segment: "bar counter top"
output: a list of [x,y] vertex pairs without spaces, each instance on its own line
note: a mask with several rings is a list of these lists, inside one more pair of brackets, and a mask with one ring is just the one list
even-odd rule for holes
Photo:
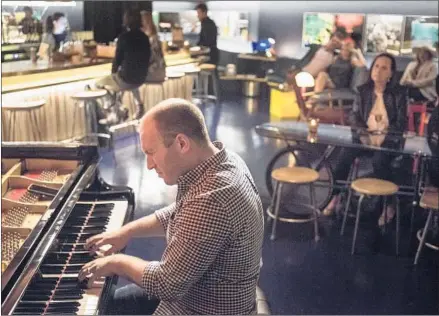
[[61,62],[50,62],[46,60],[38,60],[36,64],[29,60],[6,62],[2,63],[2,77],[9,77],[21,75],[25,75],[64,70],[80,68],[95,65],[100,65],[108,63],[112,63],[112,59],[100,59],[93,61],[89,58],[84,58],[82,62],[73,63],[69,61]]

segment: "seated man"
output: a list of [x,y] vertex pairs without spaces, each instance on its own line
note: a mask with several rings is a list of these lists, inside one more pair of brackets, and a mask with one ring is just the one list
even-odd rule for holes
[[141,120],[140,130],[141,146],[146,155],[147,169],[154,169],[167,185],[178,185],[177,199],[173,204],[128,224],[117,231],[98,235],[87,240],[86,247],[94,252],[104,245],[112,245],[106,255],[123,249],[132,237],[166,236],[167,246],[160,261],[147,261],[127,255],[117,254],[100,258],[83,266],[79,276],[81,280],[88,276],[91,282],[98,277],[115,274],[128,279],[134,283],[116,291],[110,311],[115,314],[150,314],[161,300],[155,314],[185,315],[224,314],[233,315],[254,313],[256,290],[259,276],[264,224],[263,208],[257,189],[248,168],[240,157],[224,148],[223,143],[210,141],[202,113],[196,106],[182,99],[169,99],[152,108]]
[[[112,70],[112,74],[96,82],[96,86],[100,88],[107,86],[116,91],[133,89],[143,84],[147,76],[151,52],[149,38],[141,29],[141,17],[140,12],[133,10],[127,10],[124,15],[124,24],[128,29],[118,37],[115,57],[113,61]],[[138,119],[142,117],[144,113],[144,108],[143,104],[139,103],[137,109],[134,119]],[[141,102],[140,96],[138,90],[133,90],[134,96],[137,102]]]

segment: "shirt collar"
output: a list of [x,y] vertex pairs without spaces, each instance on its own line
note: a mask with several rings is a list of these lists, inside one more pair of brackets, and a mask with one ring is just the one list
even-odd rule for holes
[[194,183],[205,173],[207,169],[224,161],[225,161],[227,155],[223,143],[218,141],[212,142],[216,148],[219,149],[219,152],[209,158],[198,165],[198,166],[179,177],[177,183],[179,187],[184,186],[190,185]]

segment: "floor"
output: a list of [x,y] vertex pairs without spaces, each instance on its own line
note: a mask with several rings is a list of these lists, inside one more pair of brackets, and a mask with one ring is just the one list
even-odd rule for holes
[[[438,254],[426,248],[417,267],[413,268],[413,245],[409,249],[407,242],[408,238],[407,225],[404,221],[401,235],[403,254],[399,257],[394,256],[393,233],[392,228],[383,236],[376,228],[375,221],[365,216],[361,226],[357,245],[358,253],[351,257],[350,250],[353,223],[349,220],[347,232],[341,237],[339,233],[340,221],[332,218],[322,218],[320,225],[323,238],[317,243],[312,239],[313,230],[311,224],[288,225],[283,223],[279,224],[278,237],[275,241],[269,240],[270,224],[266,223],[266,235],[263,253],[263,265],[260,278],[260,286],[267,296],[272,314],[439,314],[439,275]],[[258,136],[252,128],[256,125],[270,120],[267,100],[248,100],[239,98],[235,100],[225,101],[219,106],[202,106],[211,138],[221,140],[228,149],[236,152],[246,161],[258,187],[265,207],[271,201],[264,182],[265,167],[276,151],[285,145],[280,141],[268,140]],[[100,167],[103,178],[111,184],[126,185],[134,189],[137,199],[135,218],[147,215],[172,202],[176,194],[176,188],[167,186],[156,176],[155,172],[147,170],[143,153],[135,145],[135,137],[118,140],[116,147],[116,165],[110,153],[104,153]],[[127,253],[151,260],[159,260],[165,245],[162,239],[153,238],[144,240],[134,240],[128,246]],[[422,226],[426,214],[419,212],[417,216],[417,226]],[[125,280],[119,280],[120,285],[125,284]]]

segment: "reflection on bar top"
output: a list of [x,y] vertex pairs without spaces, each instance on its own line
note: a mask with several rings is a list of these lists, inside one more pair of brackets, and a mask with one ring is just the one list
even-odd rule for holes
[[72,69],[90,66],[93,65],[99,65],[113,62],[111,59],[99,59],[96,61],[91,62],[91,58],[84,58],[83,62],[73,63],[68,61],[64,62],[54,62],[50,63],[46,60],[38,60],[36,64],[29,60],[7,62],[1,64],[2,70],[2,77],[7,77],[48,72],[52,71]]

